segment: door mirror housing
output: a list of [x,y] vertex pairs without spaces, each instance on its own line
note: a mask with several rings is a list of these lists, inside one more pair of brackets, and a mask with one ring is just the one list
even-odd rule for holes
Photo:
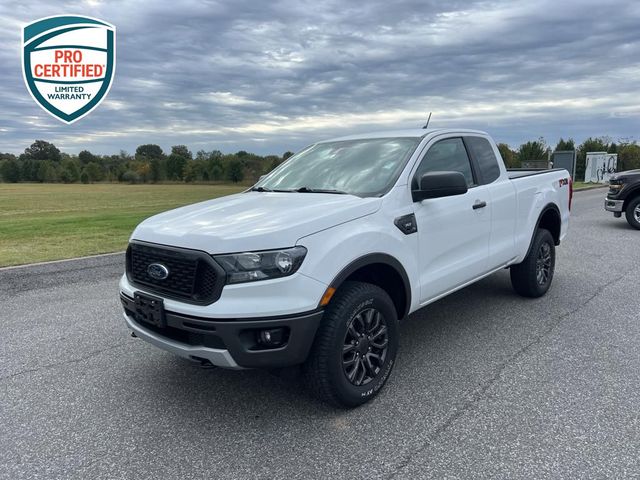
[[413,201],[415,202],[430,198],[437,198],[465,194],[468,190],[466,179],[462,173],[453,171],[442,171],[438,172],[430,172],[423,174],[419,181],[419,190],[412,190]]

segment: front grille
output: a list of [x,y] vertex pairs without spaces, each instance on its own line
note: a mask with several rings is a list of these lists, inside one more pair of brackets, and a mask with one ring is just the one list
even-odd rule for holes
[[[127,249],[127,276],[131,283],[143,287],[148,291],[167,297],[198,304],[211,304],[219,298],[225,281],[225,274],[222,268],[205,252],[136,242],[132,242]],[[157,279],[150,276],[148,272],[148,266],[155,263],[164,265],[170,274],[164,279]]]

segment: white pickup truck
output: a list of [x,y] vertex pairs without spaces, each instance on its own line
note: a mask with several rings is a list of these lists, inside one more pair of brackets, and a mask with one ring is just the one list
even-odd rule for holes
[[493,140],[486,133],[472,130],[436,129],[397,131],[351,136],[316,143],[297,153],[245,192],[172,210],[144,220],[133,232],[126,256],[126,272],[119,285],[125,320],[132,334],[160,348],[189,359],[228,368],[277,368],[300,364],[308,386],[325,401],[352,408],[374,397],[389,377],[396,360],[400,321],[416,310],[501,269],[510,267],[512,285],[518,294],[532,298],[544,295],[552,283],[556,249],[567,232],[572,193],[571,179],[567,170],[507,171]]

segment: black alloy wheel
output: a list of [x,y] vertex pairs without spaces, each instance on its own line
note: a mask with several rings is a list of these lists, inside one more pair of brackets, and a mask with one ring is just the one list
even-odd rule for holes
[[353,385],[360,386],[370,383],[380,372],[387,356],[388,346],[388,331],[384,315],[378,310],[374,308],[366,308],[352,318],[348,325],[344,340],[342,364],[344,374]]
[[553,278],[555,266],[555,243],[554,238],[548,230],[540,228],[535,231],[528,254],[521,263],[510,266],[510,272],[511,282],[514,289],[517,293],[523,296],[533,298],[539,297],[543,295],[547,292],[551,285]]
[[549,281],[552,262],[551,250],[551,246],[548,242],[544,242],[540,246],[536,260],[536,278],[538,285],[543,286]]
[[308,358],[303,367],[304,377],[308,387],[321,399],[336,406],[350,408],[366,403],[378,394],[389,378],[395,363],[399,339],[398,316],[396,308],[388,293],[377,285],[356,281],[345,281],[338,289],[325,311]]

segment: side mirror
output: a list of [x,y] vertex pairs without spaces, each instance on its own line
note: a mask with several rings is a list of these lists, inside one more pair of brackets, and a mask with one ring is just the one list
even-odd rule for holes
[[411,191],[414,202],[430,198],[437,198],[465,194],[468,189],[466,180],[463,174],[459,172],[449,171],[443,171],[439,172],[433,172],[425,173],[419,180],[419,189]]

